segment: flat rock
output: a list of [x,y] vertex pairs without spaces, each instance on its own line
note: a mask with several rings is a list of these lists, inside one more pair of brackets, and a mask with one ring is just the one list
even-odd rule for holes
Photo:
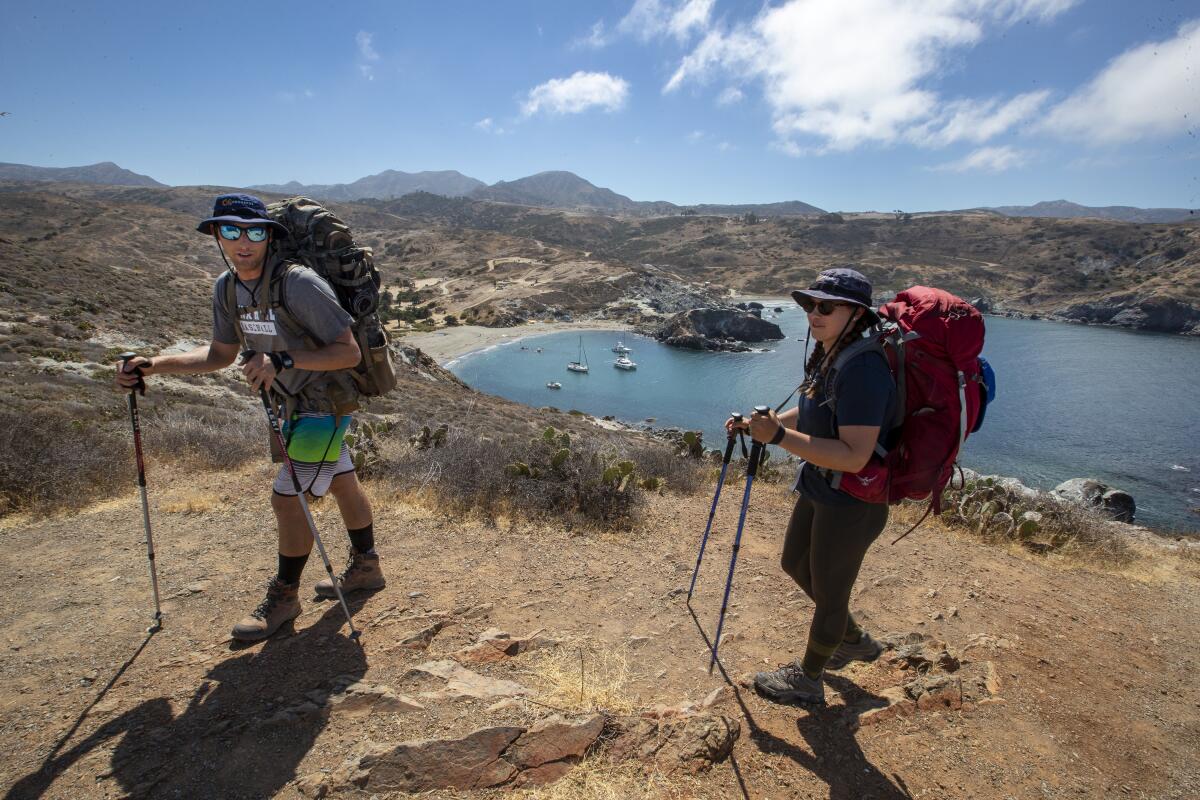
[[653,762],[665,772],[680,771],[690,773],[701,772],[722,761],[729,756],[740,734],[740,722],[734,718],[708,713],[701,713],[680,718],[660,719],[656,720],[643,718],[626,724],[611,742],[607,752],[615,760],[634,759]]
[[423,695],[431,697],[472,697],[480,699],[489,699],[529,695],[530,690],[516,682],[488,677],[472,671],[451,660],[429,661],[416,667],[407,675],[426,675],[446,680],[443,690]]
[[477,643],[452,653],[450,657],[462,663],[478,664],[500,662],[529,651],[557,646],[557,641],[541,635],[540,631],[523,638],[515,638],[506,632],[492,628],[481,634]]
[[335,780],[343,787],[374,793],[399,791],[420,792],[441,789],[477,790],[507,785],[520,786],[541,785],[561,778],[596,743],[605,725],[604,717],[599,714],[571,720],[556,715],[528,727],[502,726],[479,729],[460,738],[415,740],[392,746],[369,745],[364,754],[342,766]]

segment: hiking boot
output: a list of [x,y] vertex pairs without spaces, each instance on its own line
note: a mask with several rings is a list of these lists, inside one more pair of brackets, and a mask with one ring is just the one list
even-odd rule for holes
[[835,670],[840,670],[846,667],[851,661],[871,662],[877,659],[882,653],[884,649],[882,645],[871,637],[868,633],[863,632],[859,641],[855,643],[842,642],[826,664],[826,669]]
[[269,637],[284,624],[296,618],[301,612],[301,607],[298,597],[298,584],[284,584],[275,577],[268,583],[266,596],[254,611],[235,625],[232,631],[233,638],[242,641],[256,641]]
[[[361,553],[351,546],[347,565],[341,574],[335,578],[344,595],[359,590],[376,590],[384,587],[386,582],[380,568],[379,557],[377,553]],[[328,577],[316,583],[314,590],[318,596],[326,598],[336,598],[333,581]]]
[[757,692],[768,699],[778,703],[806,706],[825,706],[823,683],[820,678],[814,679],[808,677],[800,666],[800,662],[796,661],[782,666],[775,671],[757,673],[754,678],[754,686]]

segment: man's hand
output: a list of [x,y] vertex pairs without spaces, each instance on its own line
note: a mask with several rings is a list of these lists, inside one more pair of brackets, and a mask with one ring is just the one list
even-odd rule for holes
[[242,364],[241,369],[251,386],[253,392],[258,392],[260,388],[270,390],[277,373],[267,354],[261,353],[255,353]]
[[153,365],[151,359],[139,355],[127,361],[116,363],[115,387],[122,391],[134,390],[139,385],[141,378],[138,374],[139,369],[143,378],[153,373]]
[[767,415],[754,414],[750,417],[749,426],[751,437],[756,441],[762,443],[769,443],[778,431],[781,424],[775,411],[771,410]]

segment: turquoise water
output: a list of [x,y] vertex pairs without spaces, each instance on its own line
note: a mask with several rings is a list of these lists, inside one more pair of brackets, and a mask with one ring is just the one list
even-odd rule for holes
[[[1200,343],[1190,338],[1039,321],[987,318],[987,342],[983,352],[998,373],[999,391],[982,430],[967,441],[961,463],[979,471],[1015,476],[1029,485],[1046,489],[1072,477],[1093,477],[1131,492],[1138,503],[1137,521],[1163,530],[1200,531],[1200,515],[1189,510],[1200,505]],[[703,353],[674,349],[637,335],[625,339],[639,368],[629,373],[612,367],[617,333],[606,331],[584,332],[582,339],[592,371],[585,376],[566,371],[566,364],[578,355],[579,333],[563,333],[527,338],[461,357],[447,366],[474,388],[536,407],[551,406],[639,423],[652,418],[655,426],[703,430],[709,447],[723,441],[722,425],[730,410],[748,411],[756,404],[778,404],[801,379],[806,316],[793,304],[775,319],[789,338],[765,345],[769,353]],[[560,391],[545,388],[548,381],[562,382]]]

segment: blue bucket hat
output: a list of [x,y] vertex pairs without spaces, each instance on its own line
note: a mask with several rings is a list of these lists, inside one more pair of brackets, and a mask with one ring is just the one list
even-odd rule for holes
[[880,320],[872,305],[872,285],[866,277],[857,271],[849,268],[833,268],[821,272],[814,283],[807,289],[798,289],[791,292],[792,297],[799,303],[802,297],[809,298],[815,301],[827,300],[848,303],[864,308],[869,316],[876,322]]
[[197,227],[197,231],[211,236],[213,223],[229,223],[245,225],[260,225],[273,229],[277,237],[287,237],[290,233],[285,226],[269,218],[266,207],[262,200],[252,195],[233,193],[218,196],[214,202],[213,215],[203,220]]

